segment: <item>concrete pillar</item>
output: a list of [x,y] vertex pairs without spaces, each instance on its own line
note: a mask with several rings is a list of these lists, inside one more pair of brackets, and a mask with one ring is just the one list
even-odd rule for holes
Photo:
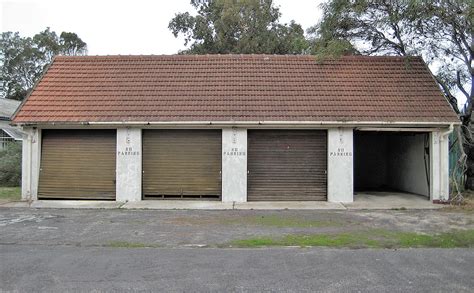
[[138,128],[119,128],[117,131],[116,180],[116,200],[122,202],[140,201],[142,198],[142,130]]
[[448,137],[441,134],[444,132],[435,131],[430,134],[430,197],[432,201],[436,202],[449,200],[449,144]]
[[24,135],[22,143],[22,191],[21,196],[22,200],[38,200],[38,187],[40,167],[41,147],[41,130],[34,128],[25,128],[24,131]]
[[226,128],[222,130],[222,202],[247,202],[247,129],[233,128]]
[[328,130],[328,200],[330,202],[339,202],[348,203],[353,202],[353,128],[334,128]]

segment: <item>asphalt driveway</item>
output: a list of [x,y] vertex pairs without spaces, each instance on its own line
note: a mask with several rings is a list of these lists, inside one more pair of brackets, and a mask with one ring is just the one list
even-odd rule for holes
[[126,242],[151,246],[168,248],[198,246],[203,247],[219,247],[236,240],[258,237],[277,237],[281,235],[296,234],[339,233],[359,231],[363,232],[378,229],[409,232],[432,233],[474,229],[474,212],[449,212],[436,210],[330,211],[209,211],[163,210],[159,211],[110,209],[106,210],[37,209],[1,208],[0,213],[0,244],[66,245],[77,246],[107,246],[119,242]]
[[[238,292],[272,291],[280,292],[309,291],[332,292],[443,292],[447,291],[468,292],[474,287],[474,250],[470,248],[474,226],[474,213],[470,211],[423,210],[345,211],[265,211],[243,210],[212,211],[132,210],[112,209],[96,210],[0,208],[0,291],[48,291],[53,292],[103,290],[187,292],[191,291]],[[364,248],[365,243],[371,245],[375,239],[354,246],[349,242],[339,241],[355,235],[358,242],[360,235],[398,236],[411,237],[418,241],[407,243],[432,245],[425,236],[456,231],[467,237],[461,244],[468,248],[439,249],[417,248]],[[304,245],[287,245],[283,242],[268,246],[258,241],[285,237],[302,238]],[[343,237],[320,243],[314,248],[305,236],[343,235]],[[244,248],[238,243],[256,244],[256,247]],[[434,241],[435,245],[447,243]]]

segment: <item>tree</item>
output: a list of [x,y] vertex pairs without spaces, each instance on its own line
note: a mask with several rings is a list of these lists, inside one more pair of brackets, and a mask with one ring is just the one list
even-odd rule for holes
[[62,32],[59,36],[48,28],[32,37],[21,37],[18,32],[2,32],[0,40],[0,62],[2,65],[2,69],[0,73],[2,84],[0,91],[0,96],[18,100],[23,100],[39,78],[45,69],[56,55],[83,55],[87,53],[87,45],[74,33]]
[[[421,55],[434,71],[438,83],[455,111],[462,116],[465,125],[469,124],[472,111],[473,89],[473,59],[474,53],[473,32],[474,6],[470,0],[434,0],[430,1],[410,0],[357,0],[353,1],[337,0],[331,0],[322,5],[324,13],[321,22],[309,30],[314,35],[313,46],[313,52],[317,54],[337,54],[354,53],[366,55],[395,55],[404,56]],[[467,98],[466,111],[460,113],[457,103],[456,94],[459,90]],[[471,90],[465,88],[470,82]]]
[[190,48],[181,52],[187,54],[195,54],[240,53],[245,54],[256,53],[279,54],[301,54],[309,48],[302,27],[293,21],[288,24],[279,24],[280,13],[278,8],[274,6],[272,0],[192,0],[191,4],[197,11],[197,15],[193,16],[188,12],[176,14],[169,24],[169,28],[176,38],[181,34],[185,37],[185,46],[190,44]]
[[[472,107],[474,96],[474,23],[474,6],[471,0],[358,0],[351,1],[341,0],[330,0],[321,6],[324,12],[322,20],[314,27],[309,30],[312,35],[312,52],[324,57],[345,54],[382,55],[395,55],[404,56],[421,55],[431,68],[440,87],[463,123],[463,128],[457,130],[457,135],[460,142],[461,160],[461,167],[465,170],[465,151],[467,155],[467,170],[468,182],[474,182],[474,169],[474,144],[471,128]],[[459,111],[457,97],[463,95],[467,99],[464,108]]]

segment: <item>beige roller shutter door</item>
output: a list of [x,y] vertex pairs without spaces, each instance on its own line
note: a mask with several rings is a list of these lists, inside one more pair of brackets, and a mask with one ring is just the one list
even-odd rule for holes
[[221,193],[221,151],[222,137],[221,130],[143,130],[143,193],[145,198],[166,199],[220,199]]
[[40,167],[38,198],[43,199],[115,199],[116,161],[116,130],[42,130],[42,145]]
[[248,201],[294,201],[327,200],[327,132],[318,130],[248,130]]

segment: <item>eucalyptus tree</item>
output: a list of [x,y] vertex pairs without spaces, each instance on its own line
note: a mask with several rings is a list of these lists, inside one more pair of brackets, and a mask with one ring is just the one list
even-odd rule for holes
[[[472,110],[474,72],[473,67],[474,48],[473,37],[474,3],[470,0],[458,0],[454,1],[438,0],[423,1],[417,0],[357,0],[353,1],[339,0],[330,0],[322,5],[323,11],[323,16],[320,22],[309,30],[312,35],[312,49],[314,54],[330,55],[351,54],[374,55],[393,55],[406,56],[421,55],[430,66],[434,73],[437,81],[456,112],[461,114],[465,124],[469,123]],[[464,95],[466,102],[466,108],[462,114],[459,110],[456,97],[460,94]]]
[[190,45],[189,49],[183,50],[182,54],[196,54],[239,53],[248,54],[252,53],[283,54],[300,54],[305,52],[309,47],[304,35],[304,31],[300,25],[292,21],[288,24],[283,24],[279,21],[281,14],[278,7],[274,5],[272,0],[192,0],[191,4],[198,14],[193,15],[188,12],[178,13],[169,23],[169,28],[176,38],[181,34],[185,38],[184,46]]
[[76,33],[62,32],[59,36],[48,28],[32,37],[23,37],[17,32],[2,32],[0,38],[0,62],[2,67],[0,74],[1,85],[0,92],[1,97],[19,100],[23,100],[29,91],[55,56],[59,54],[64,55],[83,55],[87,53],[87,44],[78,37]]
[[[322,58],[346,54],[410,56],[417,55],[422,56],[430,67],[438,84],[444,93],[446,98],[458,115],[463,124],[462,132],[458,129],[458,136],[463,144],[459,148],[463,154],[465,149],[468,157],[467,175],[474,179],[474,141],[472,133],[473,119],[472,111],[474,99],[474,2],[470,0],[345,0],[330,0],[322,5],[323,16],[320,22],[308,31],[311,35],[312,53],[316,54]],[[458,101],[459,97],[466,100],[463,108],[459,109]],[[466,155],[462,154],[460,162],[464,160]],[[466,164],[460,163],[464,169]]]

